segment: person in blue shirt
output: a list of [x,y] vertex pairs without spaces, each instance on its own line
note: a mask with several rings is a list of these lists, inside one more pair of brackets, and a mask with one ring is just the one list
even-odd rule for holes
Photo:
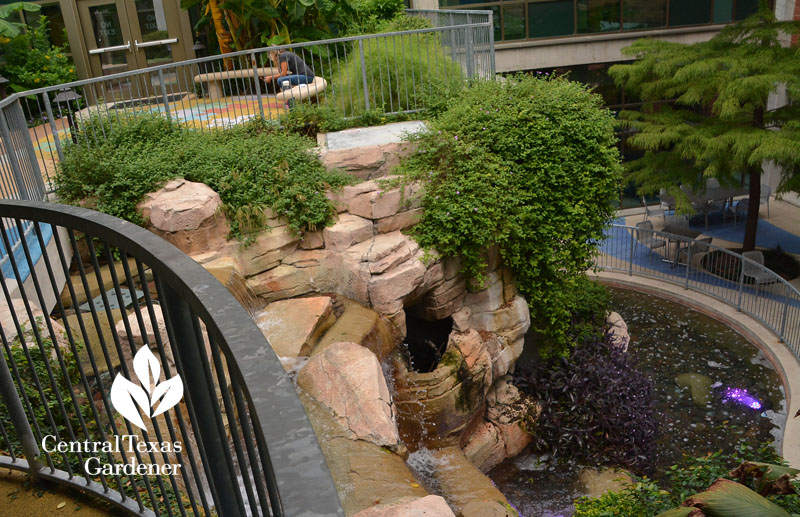
[[264,77],[267,82],[275,81],[277,88],[282,88],[283,82],[288,81],[291,86],[295,86],[301,84],[308,84],[313,82],[315,75],[313,69],[306,64],[298,55],[290,51],[280,50],[269,51],[269,56],[274,66],[279,69],[279,73]]

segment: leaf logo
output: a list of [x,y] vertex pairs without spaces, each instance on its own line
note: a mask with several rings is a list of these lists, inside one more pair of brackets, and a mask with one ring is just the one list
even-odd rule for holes
[[111,388],[110,396],[113,407],[126,419],[140,428],[146,429],[141,413],[149,418],[153,418],[165,412],[179,403],[183,396],[184,385],[178,375],[158,383],[162,372],[160,363],[147,346],[143,346],[136,354],[133,360],[133,369],[141,385],[134,384],[120,373],[116,376]]

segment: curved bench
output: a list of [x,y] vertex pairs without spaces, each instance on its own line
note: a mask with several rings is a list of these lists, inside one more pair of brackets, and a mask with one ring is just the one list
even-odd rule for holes
[[275,97],[279,102],[286,102],[291,99],[298,100],[304,100],[310,98],[315,97],[326,89],[327,83],[325,79],[319,76],[315,76],[314,80],[308,84],[300,84],[289,89],[277,93]]
[[[201,74],[194,76],[194,83],[208,83],[207,92],[210,99],[217,99],[225,97],[222,82],[226,80],[241,78],[253,78],[253,68],[248,69],[244,69],[206,73]],[[278,69],[274,67],[263,67],[255,69],[258,75],[261,78],[279,73]]]

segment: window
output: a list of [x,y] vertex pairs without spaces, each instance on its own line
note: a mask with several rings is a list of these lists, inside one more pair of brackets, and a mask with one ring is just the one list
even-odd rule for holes
[[528,19],[529,37],[532,38],[572,35],[574,31],[573,0],[559,0],[557,1],[540,1],[528,4]]
[[714,12],[713,21],[715,24],[731,22],[733,18],[733,0],[714,0]]
[[[670,26],[681,26],[702,24],[706,24],[710,23],[711,15],[711,0],[670,0],[669,23]],[[714,4],[720,1],[718,0]]]
[[663,28],[666,24],[666,0],[624,0],[622,20],[624,30],[632,30],[652,28]]
[[[759,0],[438,0],[441,8],[489,9],[493,11],[495,41],[500,42],[598,33],[643,30],[711,24],[724,24],[743,19],[758,11]],[[767,3],[773,7],[774,0]]]
[[735,9],[735,20],[737,21],[742,20],[753,14],[757,13],[759,6],[759,0],[736,0]]
[[49,23],[49,38],[52,45],[57,46],[63,46],[67,45],[67,41],[65,33],[65,23],[58,3],[42,4],[39,12],[20,12],[22,21],[28,25],[33,27],[37,27],[41,16],[45,16]]
[[591,33],[612,31],[616,31],[620,30],[620,0],[577,0],[577,11],[578,33]]
[[503,17],[502,21],[504,40],[517,40],[526,38],[525,15],[525,4],[519,4],[521,5],[503,6]]

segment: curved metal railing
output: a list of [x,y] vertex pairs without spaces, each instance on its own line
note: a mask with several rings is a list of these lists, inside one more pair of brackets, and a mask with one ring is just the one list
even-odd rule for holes
[[[137,515],[343,515],[335,487],[312,429],[292,383],[262,333],[236,299],[211,274],[172,245],[144,229],[111,216],[76,207],[41,202],[1,200],[0,213],[5,229],[33,227],[0,273],[4,309],[0,306],[0,403],[0,465],[82,490]],[[2,249],[11,249],[12,231],[0,232]],[[170,408],[158,416],[163,404]]]
[[[658,231],[646,230],[624,225],[612,224],[606,234],[606,238],[600,245],[595,264],[598,268],[658,279],[712,296],[755,318],[776,334],[800,359],[800,292],[786,280],[764,266],[727,249],[694,239]],[[659,245],[655,250],[650,247],[653,242]]]

